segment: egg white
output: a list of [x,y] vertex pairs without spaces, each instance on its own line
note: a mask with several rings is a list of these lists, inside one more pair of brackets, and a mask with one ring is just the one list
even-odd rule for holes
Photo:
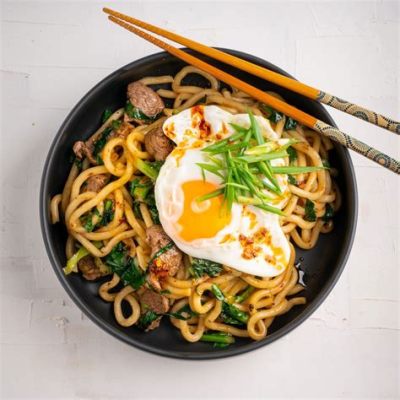
[[[188,255],[217,262],[246,273],[263,277],[272,277],[281,274],[287,265],[290,255],[290,247],[280,225],[278,215],[264,211],[252,206],[244,206],[237,203],[232,204],[231,221],[212,238],[203,238],[185,242],[179,235],[180,227],[178,221],[183,212],[184,200],[182,184],[189,181],[203,180],[201,169],[195,164],[201,162],[207,162],[207,155],[200,149],[213,142],[216,134],[221,138],[229,137],[235,130],[228,124],[232,122],[240,126],[249,127],[250,122],[247,114],[231,114],[216,106],[203,106],[204,118],[210,127],[211,139],[201,142],[198,128],[193,126],[191,109],[186,110],[167,119],[163,126],[164,132],[177,144],[177,148],[168,156],[161,169],[155,185],[155,197],[161,223],[165,231],[180,249]],[[257,244],[263,249],[256,257],[249,259],[243,258],[243,248],[239,240],[239,235],[250,237],[261,228],[265,228],[270,234],[272,246],[264,243]],[[272,140],[286,141],[280,138],[273,130],[267,119],[257,116],[257,120],[264,136]],[[284,262],[268,262],[274,255],[274,248],[281,248],[283,253]],[[221,179],[214,174],[206,173],[206,180],[217,185],[221,184]],[[286,178],[280,177],[281,188],[284,193],[288,191]],[[284,165],[284,160],[274,160],[274,165]],[[285,201],[281,201],[273,205],[282,207]],[[224,241],[228,234],[234,240]],[[244,207],[250,211],[251,217],[245,211]]]

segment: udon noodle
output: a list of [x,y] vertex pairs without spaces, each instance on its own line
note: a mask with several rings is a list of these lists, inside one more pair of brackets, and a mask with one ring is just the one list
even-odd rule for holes
[[[234,88],[220,87],[220,83],[212,76],[188,65],[174,76],[145,77],[140,81],[146,85],[169,85],[168,89],[158,89],[158,94],[172,103],[172,107],[164,109],[163,116],[152,122],[136,126],[132,125],[126,138],[112,137],[107,141],[101,154],[103,165],[92,166],[86,158],[81,165],[73,164],[62,192],[52,197],[50,209],[52,222],[64,221],[68,231],[68,238],[65,251],[67,259],[71,259],[81,245],[94,257],[96,265],[110,278],[99,286],[99,295],[103,300],[112,304],[116,320],[123,328],[137,324],[141,314],[137,291],[131,286],[124,286],[116,273],[110,274],[104,259],[120,241],[129,248],[129,255],[136,260],[141,269],[145,272],[150,259],[150,247],[146,237],[146,229],[154,223],[147,204],[141,203],[135,213],[133,200],[125,185],[142,174],[136,167],[136,159],[152,160],[144,145],[144,137],[149,131],[162,124],[167,117],[199,103],[216,105],[232,113],[244,113],[250,108],[255,115],[263,115],[262,107],[253,99]],[[291,196],[284,209],[285,216],[281,218],[281,226],[290,244],[291,253],[289,264],[284,272],[274,278],[262,278],[246,274],[225,266],[220,274],[214,277],[204,276],[195,279],[190,273],[190,256],[184,255],[184,263],[174,277],[169,276],[161,282],[162,292],[169,300],[171,308],[170,322],[181,332],[184,339],[190,342],[198,342],[206,331],[215,331],[228,333],[234,336],[259,340],[264,338],[275,318],[289,311],[293,306],[305,304],[306,300],[301,294],[305,289],[299,282],[299,273],[295,266],[296,254],[294,245],[302,249],[310,249],[315,246],[320,234],[330,232],[333,228],[333,221],[324,217],[329,209],[335,211],[340,207],[341,197],[338,189],[332,178],[334,170],[323,170],[296,175],[296,182],[289,185]],[[283,138],[294,138],[299,141],[293,146],[297,153],[294,166],[321,166],[328,161],[328,152],[333,147],[330,140],[298,124],[294,129],[285,130],[285,115],[271,126]],[[228,300],[249,316],[246,324],[235,326],[221,321],[222,301],[209,294],[213,284],[217,284]],[[112,200],[114,211],[113,218],[106,225],[89,232],[83,226],[83,217],[90,211],[94,226],[104,212],[107,200]],[[88,177],[105,174],[113,179],[98,192],[83,190]],[[96,140],[115,120],[124,120],[124,108],[114,112],[92,136]],[[183,84],[189,74],[198,74],[208,81],[208,88]],[[316,219],[312,222],[306,218],[306,201],[313,202]],[[184,319],[177,319],[172,315],[187,306],[193,312]],[[246,291],[247,297],[237,300]]]

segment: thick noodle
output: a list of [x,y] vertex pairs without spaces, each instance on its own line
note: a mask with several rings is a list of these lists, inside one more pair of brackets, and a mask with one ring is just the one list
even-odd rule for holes
[[[250,107],[256,115],[263,115],[258,103],[246,94],[234,89],[220,88],[220,84],[214,77],[188,65],[175,76],[146,77],[140,80],[145,85],[165,85],[157,91],[159,95],[173,102],[173,109],[164,109],[165,115],[148,125],[132,126],[127,138],[114,137],[108,140],[101,154],[104,165],[91,167],[86,159],[80,168],[74,163],[62,193],[54,196],[50,204],[51,219],[54,224],[63,218],[68,231],[66,254],[68,258],[72,257],[79,244],[87,249],[103,269],[108,269],[101,260],[121,241],[128,246],[131,257],[135,257],[141,269],[146,270],[150,257],[150,248],[146,236],[146,229],[154,224],[150,211],[144,202],[134,213],[132,199],[125,185],[142,174],[135,168],[135,159],[147,160],[151,158],[144,148],[144,138],[148,132],[162,124],[167,116],[192,106],[200,101],[205,104],[215,104],[231,112],[238,113],[246,112]],[[281,275],[271,278],[260,278],[225,267],[219,276],[211,278],[206,276],[198,279],[192,278],[189,273],[190,257],[185,256],[185,264],[174,277],[168,277],[162,284],[163,294],[170,299],[171,313],[175,313],[188,306],[195,313],[188,320],[182,320],[170,317],[171,322],[188,342],[198,342],[207,330],[229,333],[235,336],[261,340],[266,336],[274,319],[290,310],[294,306],[306,303],[305,297],[296,295],[305,289],[298,281],[298,272],[295,266],[296,253],[294,246],[290,244],[291,253],[288,267]],[[328,169],[296,175],[296,184],[289,184],[291,195],[284,209],[285,216],[281,218],[281,226],[288,240],[303,249],[310,249],[315,246],[320,234],[330,232],[333,228],[333,221],[324,219],[328,205],[335,211],[340,207],[341,201],[340,193]],[[298,142],[293,145],[298,156],[293,163],[298,166],[322,166],[327,159],[329,150],[333,147],[331,141],[304,127],[297,125],[295,129],[285,130],[286,116],[271,126],[280,136],[286,138],[295,138]],[[118,275],[114,273],[110,280],[100,285],[99,294],[104,301],[112,303],[116,320],[121,326],[128,327],[134,325],[140,317],[140,307],[138,293],[130,286],[123,286]],[[209,294],[213,284],[217,284],[231,303],[249,315],[247,325],[235,326],[221,322],[222,302]],[[90,232],[83,227],[82,219],[90,213],[93,226],[97,223],[104,210],[107,201],[113,201],[114,217],[107,225]],[[86,182],[91,177],[102,174],[112,178],[98,193],[85,191]],[[119,109],[95,132],[88,142],[94,143],[105,129],[115,121],[124,119],[123,109]],[[208,82],[208,88],[184,85],[184,80],[191,74],[198,74]],[[315,221],[307,217],[306,206],[311,201],[314,205]],[[250,287],[250,295],[241,302],[237,302],[237,296]]]

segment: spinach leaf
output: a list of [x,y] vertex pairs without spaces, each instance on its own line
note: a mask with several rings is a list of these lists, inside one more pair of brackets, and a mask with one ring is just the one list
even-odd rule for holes
[[106,143],[108,138],[112,131],[112,127],[107,127],[101,134],[100,136],[94,144],[93,153],[94,157],[95,157],[98,164],[102,164],[102,160],[101,159],[100,154]]
[[292,147],[291,146],[286,149],[288,150],[286,150],[289,155],[289,159],[290,163],[291,163],[297,159],[298,155],[297,156],[297,151]]
[[[168,313],[164,314],[180,320],[188,320],[194,316],[198,315],[196,312],[192,311],[189,305],[187,304],[184,306],[175,313]],[[182,314],[187,314],[186,316]]]
[[261,104],[260,107],[266,114],[267,117],[271,122],[276,123],[281,120],[283,119],[282,114],[271,107],[268,106],[264,104]]
[[305,219],[308,221],[312,222],[316,221],[316,214],[314,202],[313,202],[308,199],[306,200],[305,209]]
[[211,285],[211,290],[216,298],[222,302],[222,310],[220,316],[223,322],[234,325],[242,325],[248,322],[249,315],[242,311],[234,305],[227,302],[225,297],[223,293],[219,287],[215,284]]
[[190,274],[196,278],[199,278],[205,275],[212,277],[218,276],[221,273],[222,269],[222,265],[218,263],[204,259],[194,258],[193,257],[190,269]]
[[288,174],[288,180],[289,184],[296,185],[297,185],[297,182],[293,175]]
[[147,178],[137,178],[130,182],[128,189],[134,200],[133,206],[133,210],[136,217],[141,218],[141,214],[139,206],[141,202],[146,204],[153,220],[154,224],[160,224],[159,215],[156,205],[154,191],[154,187],[152,182],[147,180]]
[[126,258],[125,247],[121,241],[120,243],[119,243],[115,246],[109,254],[105,257],[105,261],[107,265],[111,268],[112,272],[116,272],[119,276],[125,271],[127,262]]
[[142,272],[139,266],[136,258],[129,258],[129,262],[125,271],[120,276],[125,286],[129,285],[133,287],[135,290],[142,286],[144,284],[145,280],[145,276]]
[[297,122],[290,117],[287,117],[284,128],[286,130],[291,130],[296,128],[297,124]]
[[140,178],[136,178],[129,183],[129,191],[131,195],[135,200],[144,201],[149,193],[153,188],[154,187],[152,181],[147,177],[144,177]]
[[136,259],[129,256],[127,247],[121,242],[115,246],[112,250],[105,258],[105,263],[110,267],[111,271],[119,275],[124,285],[128,285],[132,286],[135,290],[142,286],[145,281],[145,275],[139,267]]
[[113,120],[111,123],[111,128],[115,131],[119,129],[122,123],[122,121],[120,120]]
[[327,203],[325,209],[325,213],[322,219],[326,222],[333,218],[334,214],[334,210],[331,204]]
[[82,169],[82,161],[84,160],[81,160],[77,157],[73,151],[72,150],[69,158],[69,162],[76,165],[79,171],[79,173]]
[[159,172],[161,168],[164,163],[164,161],[151,161],[153,162],[148,162],[149,165],[158,172]]
[[[94,230],[95,226],[94,226],[92,221],[93,213],[90,212],[80,217],[80,220],[86,232],[91,232]],[[96,210],[97,212],[97,209]]]
[[102,123],[104,124],[109,118],[112,114],[112,113],[111,109],[108,108],[104,110],[102,117]]
[[330,164],[328,160],[327,159],[323,159],[322,162],[323,166],[326,168],[330,168]]
[[111,199],[107,199],[105,203],[104,210],[100,224],[101,226],[105,226],[107,225],[113,220],[114,216],[113,206],[113,202]]
[[141,329],[146,330],[150,325],[153,322],[159,318],[159,315],[153,311],[149,311],[151,310],[147,311],[143,314],[140,317],[137,323],[135,324]]
[[146,197],[146,201],[145,202],[147,205],[153,221],[155,225],[156,224],[160,224],[159,215],[158,210],[156,206],[154,192],[152,192]]
[[129,117],[135,119],[151,121],[156,120],[159,116],[159,114],[155,116],[150,117],[145,114],[139,109],[137,107],[133,106],[131,102],[128,100],[125,106],[125,112],[128,116]]

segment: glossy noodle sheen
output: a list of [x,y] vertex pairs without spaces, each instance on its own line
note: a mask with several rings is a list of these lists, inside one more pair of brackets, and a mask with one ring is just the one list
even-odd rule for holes
[[[99,286],[99,295],[105,301],[111,303],[116,320],[121,326],[128,327],[138,323],[141,314],[140,295],[144,288],[135,289],[116,273],[112,273],[106,259],[119,243],[123,244],[142,272],[147,270],[151,257],[151,247],[145,231],[157,222],[150,204],[143,202],[138,206],[129,192],[130,183],[144,178],[138,167],[138,160],[153,160],[143,145],[146,136],[150,131],[162,126],[166,118],[199,103],[215,105],[233,114],[246,113],[249,108],[257,116],[263,116],[262,109],[257,101],[233,88],[222,88],[215,78],[188,65],[174,76],[146,77],[142,81],[145,85],[170,84],[170,87],[157,90],[160,96],[173,102],[172,108],[166,108],[157,120],[127,126],[127,135],[123,137],[111,135],[99,155],[103,165],[92,166],[87,159],[73,164],[62,193],[55,196],[51,203],[51,222],[63,221],[68,231],[66,254],[70,261],[80,252],[91,255],[97,269],[106,280]],[[279,218],[279,224],[288,242],[290,258],[285,268],[276,276],[263,278],[235,270],[234,266],[223,265],[221,271],[212,277],[193,275],[193,260],[187,254],[174,277],[170,276],[160,282],[162,292],[169,302],[170,321],[188,342],[198,342],[207,331],[218,332],[259,340],[265,338],[274,319],[287,312],[294,306],[304,304],[306,290],[299,282],[298,271],[295,266],[296,254],[294,245],[304,249],[314,248],[320,234],[333,230],[333,220],[326,217],[339,209],[341,201],[340,193],[333,179],[336,170],[322,170],[299,174],[288,185],[289,191],[283,211],[286,215]],[[213,236],[230,222],[230,217],[220,211],[222,198],[216,197],[198,206],[195,199],[215,188],[212,183],[193,180],[183,184],[181,189],[185,194],[184,210],[179,219],[182,228],[180,234],[187,241]],[[271,123],[274,134],[279,138],[294,138],[299,141],[293,145],[296,155],[291,165],[300,166],[321,166],[329,160],[329,151],[333,146],[329,140],[299,125],[285,128],[287,118],[283,115],[281,119]],[[94,143],[113,123],[124,124],[124,109],[115,111],[92,136]],[[247,316],[242,323],[232,324],[223,317],[226,304],[232,305]],[[188,74],[199,74],[209,81],[209,88],[184,85],[183,80]],[[90,190],[88,183],[93,178],[106,181],[99,191]],[[224,295],[224,302],[216,298],[212,291],[215,284]],[[181,319],[173,316],[183,308],[192,312]],[[311,202],[316,218],[309,218],[308,213]],[[76,264],[69,262],[67,266],[73,272],[78,272]],[[93,278],[89,267],[84,273],[86,278]],[[112,215],[105,213],[111,203]],[[276,256],[281,258],[280,249],[275,249]]]

